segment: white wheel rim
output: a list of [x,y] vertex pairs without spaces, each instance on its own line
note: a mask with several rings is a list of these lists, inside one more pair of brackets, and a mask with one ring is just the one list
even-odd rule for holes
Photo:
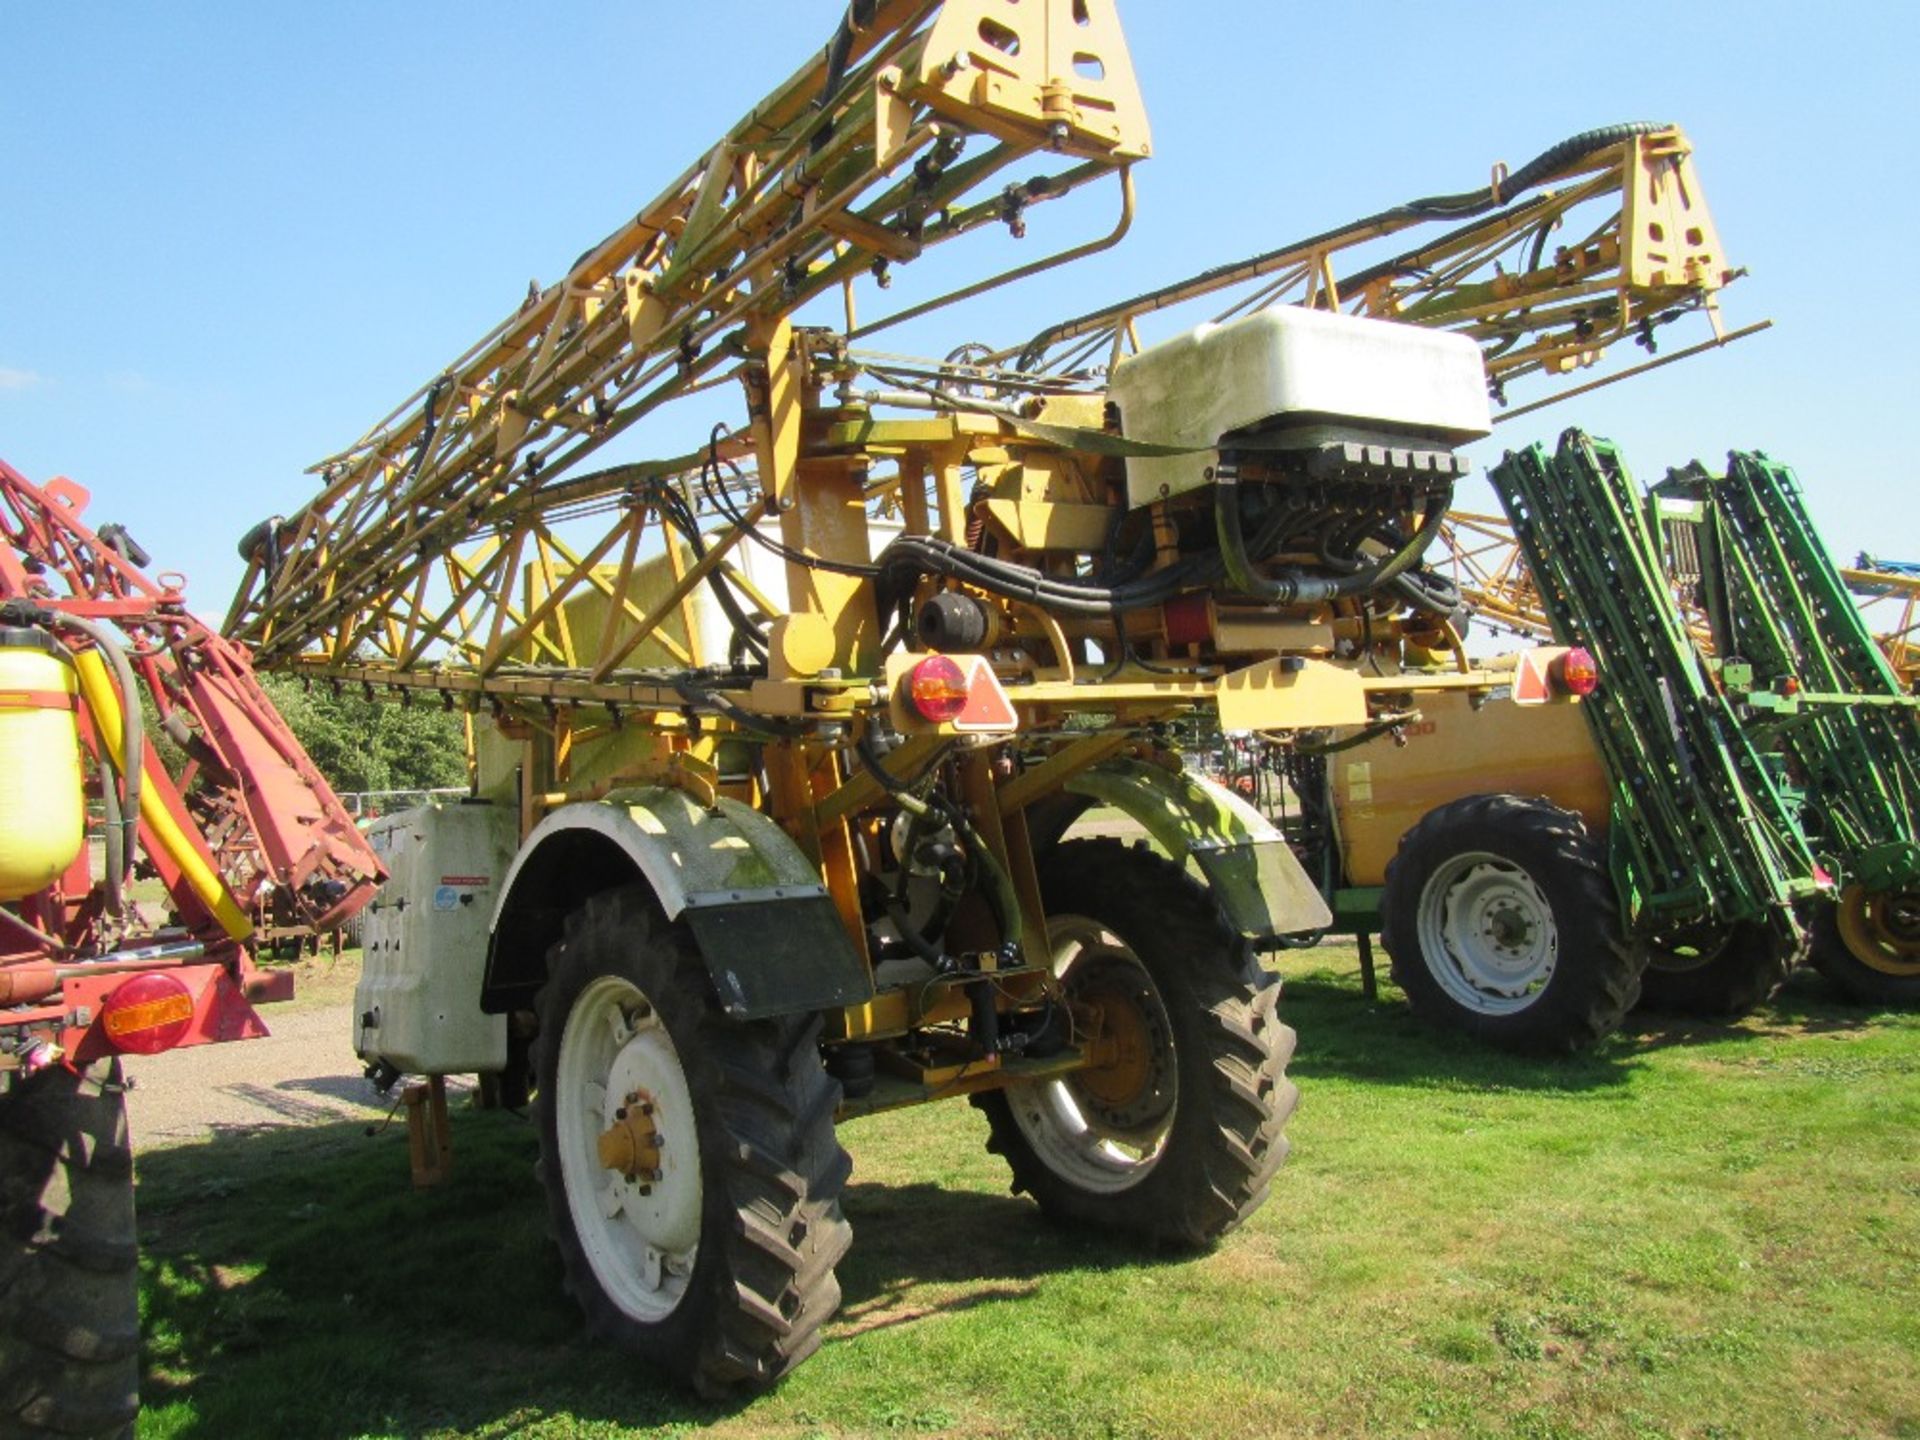
[[1165,1155],[1178,1107],[1177,1064],[1170,1021],[1156,987],[1133,950],[1119,937],[1090,917],[1049,916],[1048,930],[1054,974],[1064,980],[1076,965],[1127,963],[1137,971],[1144,1003],[1141,1008],[1155,1042],[1151,1092],[1136,1123],[1119,1126],[1104,1121],[1088,1096],[1076,1087],[1072,1076],[1009,1087],[1005,1093],[1016,1125],[1038,1158],[1056,1174],[1085,1191],[1109,1194],[1123,1192],[1142,1182]]
[[[698,1249],[702,1209],[698,1138],[691,1094],[674,1044],[658,1012],[638,987],[617,976],[603,976],[589,983],[576,1000],[563,1027],[557,1065],[554,1113],[562,1177],[576,1236],[601,1289],[617,1308],[636,1321],[653,1324],[670,1315],[684,1296]],[[660,1176],[650,1184],[603,1166],[598,1146],[602,1134],[620,1122],[620,1111],[634,1095],[646,1096],[659,1139]]]
[[1538,1000],[1557,968],[1558,936],[1551,905],[1534,879],[1519,865],[1487,852],[1468,852],[1449,858],[1430,876],[1419,897],[1417,931],[1424,964],[1451,1000],[1470,1010],[1485,1015],[1509,1015],[1525,1010]]

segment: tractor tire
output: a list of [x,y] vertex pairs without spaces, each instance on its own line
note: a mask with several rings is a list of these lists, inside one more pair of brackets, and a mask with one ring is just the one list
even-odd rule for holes
[[139,1353],[138,1274],[132,1160],[120,1067],[116,1059],[78,1075],[59,1067],[0,1082],[0,1300],[0,1440],[24,1440],[28,1437],[101,1437],[129,1435],[138,1409]]
[[1858,885],[1846,887],[1834,903],[1820,905],[1812,918],[1812,963],[1854,1002],[1901,1009],[1920,1006],[1920,889],[1875,892]]
[[[596,895],[568,917],[563,939],[549,952],[549,979],[538,998],[539,1032],[534,1044],[542,1179],[568,1288],[593,1330],[708,1398],[766,1389],[815,1350],[842,1294],[834,1271],[852,1236],[839,1204],[851,1163],[833,1131],[840,1090],[820,1063],[818,1015],[739,1021],[724,1016],[690,935],[662,919],[649,891],[637,886]],[[608,1161],[608,1139],[631,1145],[624,1160]]]
[[1261,971],[1208,892],[1163,857],[1109,840],[1063,842],[1040,859],[1038,870],[1058,978],[1079,1020],[1090,1013],[1117,1053],[1107,1064],[975,1097],[990,1125],[988,1148],[1008,1160],[1015,1193],[1026,1192],[1056,1221],[1187,1248],[1209,1246],[1260,1207],[1289,1149],[1284,1128],[1298,1098],[1285,1070],[1295,1045],[1294,1032],[1278,1018],[1279,981]]
[[1392,975],[1419,1017],[1502,1049],[1526,1053],[1566,1053],[1590,1046],[1614,1030],[1638,997],[1647,953],[1625,937],[1603,849],[1588,833],[1580,816],[1542,799],[1483,794],[1456,800],[1431,811],[1406,833],[1388,866],[1382,900],[1382,939],[1392,959]]
[[1648,943],[1648,965],[1642,976],[1640,1009],[1705,1018],[1738,1018],[1773,997],[1802,956],[1763,922],[1746,921],[1727,925],[1702,925],[1671,934],[1656,933]]

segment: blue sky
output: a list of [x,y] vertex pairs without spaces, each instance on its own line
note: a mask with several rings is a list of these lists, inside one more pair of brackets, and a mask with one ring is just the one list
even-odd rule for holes
[[[222,613],[240,573],[233,541],[259,517],[296,506],[312,488],[304,467],[350,442],[544,281],[654,194],[831,32],[832,0],[502,4],[55,3],[18,0],[0,11],[0,454],[35,480],[64,472],[94,491],[93,523],[122,520],[164,567],[187,572],[196,609]],[[1920,383],[1915,298],[1901,283],[1900,247],[1920,229],[1912,58],[1920,49],[1920,7],[1710,2],[1645,11],[1390,0],[1345,4],[1121,2],[1154,132],[1156,157],[1139,169],[1140,220],[1117,252],[947,315],[910,337],[925,349],[1024,336],[1046,321],[1422,194],[1471,188],[1575,131],[1623,119],[1675,120],[1687,128],[1729,259],[1754,272],[1725,297],[1731,325],[1773,317],[1769,334],[1502,427],[1499,445],[1528,443],[1575,422],[1620,441],[1642,474],[1732,447],[1764,449],[1796,466],[1833,551],[1920,559],[1908,436]],[[900,304],[1004,262],[993,240],[904,270],[887,299]],[[1036,215],[1022,259],[1107,226],[1106,197]],[[735,418],[731,397],[715,396],[698,421]]]

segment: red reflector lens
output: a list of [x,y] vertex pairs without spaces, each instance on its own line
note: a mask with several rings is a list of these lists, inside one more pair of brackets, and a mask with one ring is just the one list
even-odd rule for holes
[[967,702],[967,679],[958,664],[947,656],[935,655],[919,661],[908,674],[908,696],[914,709],[925,720],[936,723],[950,722],[961,713]]
[[108,1041],[120,1052],[143,1055],[159,1054],[179,1043],[191,1026],[194,1010],[193,998],[186,986],[170,974],[152,973],[134,976],[115,988],[102,1005],[101,1019]]
[[1598,689],[1599,680],[1597,665],[1589,651],[1580,646],[1567,651],[1556,664],[1556,682],[1569,694],[1585,697]]

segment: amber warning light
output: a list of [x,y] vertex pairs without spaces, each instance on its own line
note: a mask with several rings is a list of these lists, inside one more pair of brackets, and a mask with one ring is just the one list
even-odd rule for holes
[[157,973],[138,975],[117,986],[102,1005],[101,1020],[108,1041],[120,1052],[142,1055],[158,1054],[178,1044],[192,1024],[195,1001],[186,986],[173,976]]

